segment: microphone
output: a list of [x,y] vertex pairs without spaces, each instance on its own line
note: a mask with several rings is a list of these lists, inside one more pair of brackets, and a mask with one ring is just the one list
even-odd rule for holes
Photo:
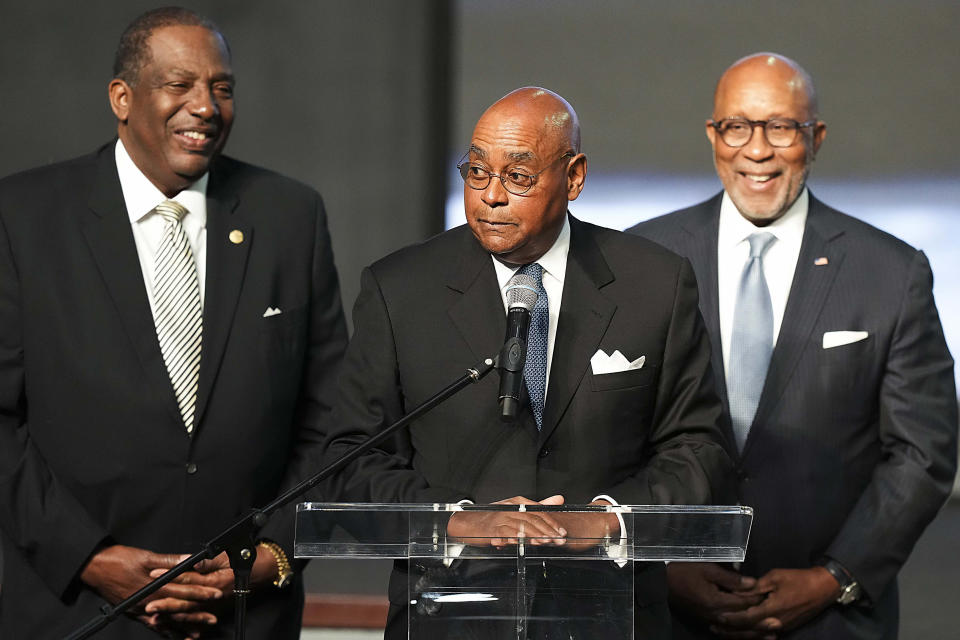
[[506,298],[508,310],[505,342],[498,357],[498,367],[501,373],[499,392],[499,401],[502,420],[507,421],[515,419],[520,407],[520,395],[522,384],[522,376],[527,354],[527,343],[530,321],[530,313],[536,303],[538,296],[535,279],[525,274],[516,274],[509,280],[506,290]]

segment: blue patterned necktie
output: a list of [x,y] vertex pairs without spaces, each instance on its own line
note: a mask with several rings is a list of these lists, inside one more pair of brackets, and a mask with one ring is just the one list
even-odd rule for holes
[[738,451],[742,451],[759,403],[773,348],[773,315],[770,295],[763,271],[763,255],[777,237],[767,231],[749,235],[750,254],[742,273],[738,289],[732,329],[728,385],[731,420]]
[[543,268],[537,262],[521,266],[517,273],[531,276],[536,284],[538,296],[532,311],[528,339],[527,357],[523,373],[531,406],[536,422],[538,430],[542,429],[546,382],[549,318],[548,297],[542,283]]

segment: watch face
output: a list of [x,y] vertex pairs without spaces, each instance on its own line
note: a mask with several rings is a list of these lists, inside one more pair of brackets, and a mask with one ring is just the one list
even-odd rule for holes
[[855,582],[847,585],[842,589],[840,596],[837,598],[837,602],[843,605],[851,604],[859,598],[861,590],[859,584]]

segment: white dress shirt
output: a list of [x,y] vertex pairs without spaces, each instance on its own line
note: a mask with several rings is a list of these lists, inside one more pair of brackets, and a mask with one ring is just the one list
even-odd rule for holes
[[[547,294],[549,317],[546,380],[544,397],[545,405],[548,392],[553,353],[561,304],[564,280],[570,243],[570,230],[569,219],[565,217],[563,226],[556,240],[549,250],[536,261],[543,269],[542,283]],[[492,257],[506,313],[507,309],[506,290],[509,281],[521,266],[511,267]]]
[[718,239],[718,305],[722,353],[725,373],[729,371],[730,342],[732,334],[737,293],[743,269],[749,257],[749,243],[746,239],[753,233],[767,231],[776,237],[763,256],[763,270],[770,294],[773,316],[772,346],[776,345],[799,254],[808,211],[809,192],[805,188],[783,216],[766,226],[759,228],[742,216],[726,192],[723,194],[720,212]]
[[[154,311],[154,284],[155,256],[162,240],[165,221],[153,208],[168,199],[140,170],[131,159],[120,140],[118,139],[115,150],[116,165],[140,263],[151,310]],[[205,296],[206,195],[208,174],[204,174],[198,181],[171,198],[189,210],[181,221],[195,258],[199,282],[201,307]]]

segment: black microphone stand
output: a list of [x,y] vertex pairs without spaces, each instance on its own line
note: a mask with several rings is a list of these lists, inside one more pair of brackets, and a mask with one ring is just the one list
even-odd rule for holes
[[348,465],[364,453],[376,446],[407,425],[471,384],[478,382],[497,366],[498,359],[487,358],[478,366],[468,369],[464,375],[379,433],[367,439],[311,477],[288,490],[261,509],[254,509],[207,543],[200,550],[116,605],[103,605],[100,614],[67,636],[65,640],[82,640],[92,636],[146,597],[154,593],[202,560],[215,558],[221,551],[226,551],[235,577],[234,591],[235,603],[235,640],[243,640],[245,634],[246,602],[250,592],[249,583],[250,575],[256,556],[255,533],[266,523],[268,516]]

